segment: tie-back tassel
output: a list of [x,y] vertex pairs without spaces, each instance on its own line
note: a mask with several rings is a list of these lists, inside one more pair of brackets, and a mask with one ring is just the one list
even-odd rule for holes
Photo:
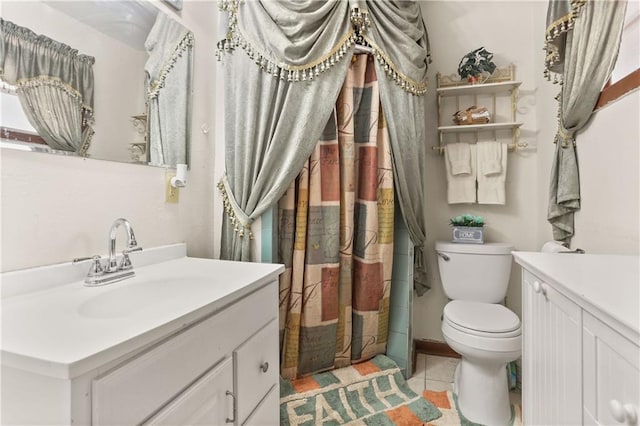
[[223,201],[223,208],[225,212],[229,218],[229,221],[235,232],[239,238],[244,238],[245,235],[248,235],[250,240],[254,240],[254,235],[251,229],[251,224],[242,225],[241,221],[238,218],[233,209],[231,202],[225,188],[225,184],[221,181],[217,183],[217,187],[220,191],[222,195]]
[[561,147],[563,148],[567,148],[570,146],[576,146],[576,142],[574,137],[573,134],[564,131],[561,126],[559,126],[558,131],[555,138],[554,139],[554,143],[561,142]]

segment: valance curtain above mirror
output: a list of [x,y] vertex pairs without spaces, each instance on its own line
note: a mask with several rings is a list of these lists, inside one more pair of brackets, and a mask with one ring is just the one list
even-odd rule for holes
[[190,117],[192,90],[193,54],[194,38],[192,33],[180,23],[164,14],[159,13],[145,43],[145,48],[149,56],[145,66],[147,77],[147,92],[149,156],[149,163],[156,165],[168,165],[187,164],[188,156]]
[[558,130],[554,141],[556,146],[551,175],[547,218],[552,226],[554,239],[569,243],[574,233],[574,213],[580,209],[580,187],[575,135],[588,123],[601,91],[613,71],[620,44],[627,1],[551,0],[548,7],[546,41],[545,77],[562,84],[559,96]]
[[69,46],[0,18],[1,31],[0,52],[0,76],[6,82],[17,87],[17,93],[28,120],[52,149],[71,151],[84,155],[88,149],[93,131],[90,125],[93,121],[93,96],[94,86],[93,65],[95,61],[93,57],[81,54]]
[[384,2],[368,1],[251,1],[227,0],[220,3],[226,20],[225,33],[218,45],[218,57],[223,61],[225,77],[225,157],[226,173],[219,185],[224,197],[226,214],[223,222],[221,258],[250,261],[251,224],[280,199],[311,154],[330,115],[345,77],[356,43],[370,46],[376,61],[376,69],[380,81],[382,105],[387,116],[398,198],[415,250],[416,267],[414,277],[419,295],[428,289],[423,263],[423,247],[425,239],[423,181],[424,143],[424,97],[429,59],[428,40],[419,5],[411,1]]

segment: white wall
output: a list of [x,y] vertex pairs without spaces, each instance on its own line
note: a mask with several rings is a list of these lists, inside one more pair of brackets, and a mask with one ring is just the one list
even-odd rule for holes
[[591,253],[640,254],[640,167],[640,132],[638,121],[640,114],[640,92],[636,92],[595,113],[587,127],[577,137],[581,185],[582,208],[575,216],[576,235],[572,242],[572,247],[580,247]]
[[[426,226],[427,235],[426,252],[429,277],[432,288],[426,295],[414,299],[414,338],[444,341],[439,327],[442,310],[447,301],[440,280],[434,246],[436,240],[451,240],[449,218],[462,213],[469,213],[483,216],[486,220],[485,240],[510,242],[519,250],[535,250],[537,229],[541,221],[537,198],[539,184],[536,149],[538,141],[536,127],[536,73],[542,71],[534,65],[534,50],[542,48],[541,39],[533,39],[533,2],[471,2],[427,1],[422,4],[423,15],[430,37],[433,62],[430,67],[430,89],[428,93],[427,124],[428,131],[426,169]],[[482,46],[494,54],[494,62],[501,68],[513,63],[516,68],[516,79],[522,81],[518,106],[517,121],[524,121],[520,138],[529,144],[528,149],[509,153],[505,206],[447,204],[444,157],[429,147],[437,144],[436,73],[455,74],[460,60],[467,52]],[[507,305],[519,315],[520,307],[519,272],[514,264],[507,297]]]
[[[182,22],[195,33],[195,57],[191,168],[187,187],[180,190],[180,204],[168,204],[164,203],[165,187],[165,170],[161,168],[10,150],[1,150],[1,272],[48,264],[66,262],[76,257],[106,253],[109,227],[117,217],[130,219],[140,245],[146,247],[186,241],[189,256],[214,257],[213,239],[218,230],[214,228],[214,204],[218,199],[214,185],[213,166],[217,144],[215,137],[216,98],[214,88],[217,69],[213,45],[216,36],[217,4],[213,1],[186,1],[180,14]],[[168,13],[176,14],[162,3],[157,4]],[[206,135],[200,130],[206,125],[210,130]],[[118,248],[122,247],[124,241],[119,241]],[[118,240],[124,240],[121,232]]]
[[[426,163],[427,175],[426,193],[427,257],[432,290],[414,302],[414,338],[444,341],[439,327],[442,309],[447,300],[443,292],[432,247],[435,240],[449,238],[448,217],[464,212],[479,214],[488,218],[487,241],[511,241],[518,250],[538,250],[544,242],[552,239],[551,227],[546,220],[549,180],[554,148],[553,139],[557,126],[557,103],[554,99],[560,88],[543,78],[544,51],[543,47],[547,1],[523,1],[511,2],[427,1],[422,4],[423,15],[430,34],[433,60],[431,68],[427,129],[436,127],[437,114],[435,103],[435,72],[455,73],[460,57],[477,47],[484,46],[495,54],[494,61],[499,65],[510,62],[516,63],[516,78],[523,81],[518,119],[525,121],[522,138],[531,146],[525,151],[509,154],[509,165],[506,206],[451,206],[446,203],[446,187],[443,158],[428,151]],[[640,250],[640,129],[638,125],[640,93],[637,91],[595,113],[587,127],[577,135],[581,184],[582,208],[576,215],[576,234],[571,244],[592,253],[638,254]],[[507,299],[508,306],[520,315],[520,270],[514,263]],[[436,131],[432,130],[427,145],[436,144]]]

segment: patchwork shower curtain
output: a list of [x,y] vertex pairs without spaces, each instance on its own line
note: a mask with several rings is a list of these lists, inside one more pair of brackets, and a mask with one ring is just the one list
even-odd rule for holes
[[312,154],[279,203],[279,234],[280,260],[287,266],[280,278],[280,315],[281,375],[287,379],[345,366],[370,358],[386,351],[393,250],[394,194],[391,150],[385,120],[380,104],[378,84],[372,56],[358,55],[353,58],[335,108]]

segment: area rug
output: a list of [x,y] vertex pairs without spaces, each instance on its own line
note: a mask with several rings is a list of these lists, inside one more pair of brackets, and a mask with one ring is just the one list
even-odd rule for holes
[[374,425],[378,426],[407,425],[423,425],[442,416],[442,412],[426,399],[412,391],[406,383],[397,365],[385,355],[379,355],[371,360],[329,372],[322,373],[293,381],[281,380],[280,417],[281,425],[298,425],[305,426],[345,424],[352,425]]
[[[482,426],[467,419],[457,410],[457,398],[451,391],[438,391],[424,390],[423,397],[435,405],[443,415],[427,424],[427,425],[438,426],[448,426],[452,425],[471,426]],[[512,413],[510,423],[513,426],[522,426],[522,414],[520,405],[512,403],[511,407]]]

